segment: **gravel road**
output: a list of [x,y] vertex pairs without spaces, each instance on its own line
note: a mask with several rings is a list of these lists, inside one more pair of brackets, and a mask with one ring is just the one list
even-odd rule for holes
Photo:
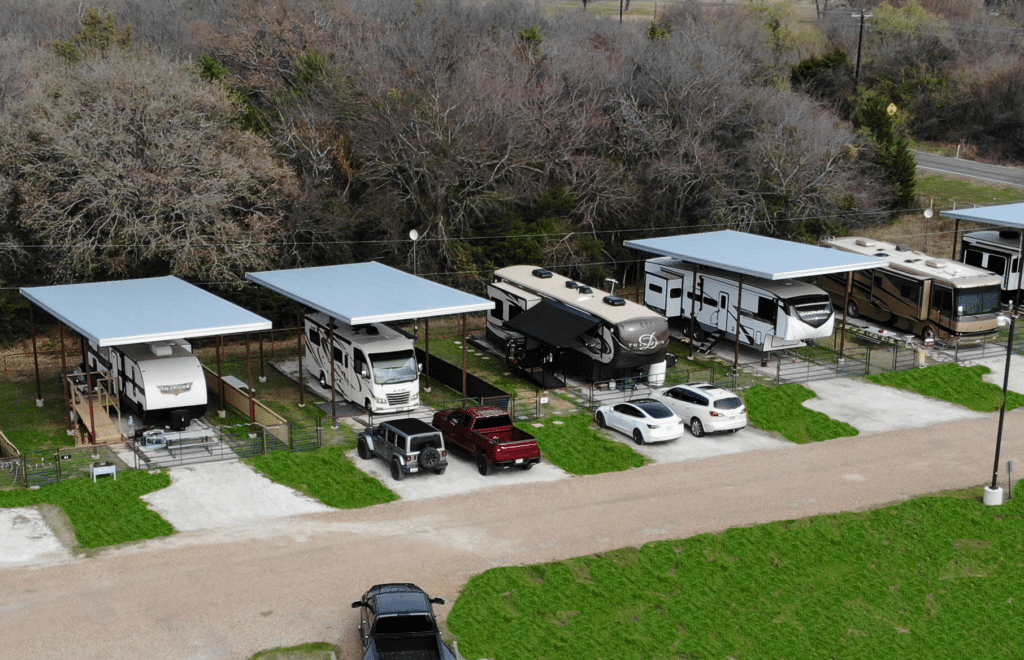
[[[643,467],[643,479],[635,471],[501,486],[468,494],[401,501],[368,509],[318,512],[177,533],[173,536],[71,557],[48,555],[22,567],[0,569],[1,658],[239,659],[266,648],[316,641],[339,642],[347,658],[357,658],[354,612],[348,604],[374,582],[411,581],[448,600],[443,616],[468,578],[490,567],[548,561],[750,524],[876,506],[920,494],[985,483],[991,476],[997,414],[983,417],[775,450],[752,451]],[[1007,413],[1002,459],[1020,459],[1024,411]]]

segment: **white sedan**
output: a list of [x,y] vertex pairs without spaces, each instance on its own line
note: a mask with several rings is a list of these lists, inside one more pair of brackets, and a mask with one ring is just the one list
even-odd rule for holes
[[685,424],[667,406],[655,400],[647,398],[622,403],[601,405],[595,412],[595,420],[601,428],[613,428],[631,437],[637,445],[649,442],[674,440],[682,436],[685,431]]
[[668,406],[680,417],[688,423],[693,436],[700,437],[708,432],[737,431],[747,426],[747,410],[742,400],[732,392],[714,384],[697,382],[663,388],[652,393],[652,397]]

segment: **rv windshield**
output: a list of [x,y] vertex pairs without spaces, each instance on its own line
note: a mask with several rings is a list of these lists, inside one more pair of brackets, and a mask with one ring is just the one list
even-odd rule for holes
[[993,286],[956,290],[956,296],[955,309],[963,316],[990,314],[998,312],[1000,308],[1000,288],[997,284]]
[[379,384],[387,384],[407,382],[418,379],[418,371],[414,355],[412,350],[370,354],[370,361],[372,365],[373,381]]

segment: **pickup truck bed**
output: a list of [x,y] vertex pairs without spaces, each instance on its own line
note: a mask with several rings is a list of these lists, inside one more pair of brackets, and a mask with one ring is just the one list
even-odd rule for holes
[[378,660],[440,660],[440,656],[436,636],[401,636],[391,637],[378,635],[375,640]]

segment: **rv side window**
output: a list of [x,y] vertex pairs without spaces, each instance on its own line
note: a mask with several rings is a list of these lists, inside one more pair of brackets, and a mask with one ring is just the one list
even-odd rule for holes
[[681,289],[677,288],[674,288],[669,290],[669,299],[679,299],[681,296]]
[[316,328],[310,327],[308,330],[308,337],[311,344],[318,347],[320,346],[320,338]]
[[504,319],[504,302],[491,297],[491,300],[494,304],[494,308],[489,312],[492,318],[500,319]]
[[763,296],[759,296],[757,310],[757,316],[769,322],[774,322],[776,318],[776,310],[777,308],[774,300]]
[[997,274],[1002,275],[1005,273],[1006,265],[1006,258],[1003,256],[989,254],[987,264],[987,269]]
[[344,364],[345,360],[345,355],[339,347],[335,346],[333,352],[334,357],[334,361],[340,364]]
[[982,267],[983,259],[983,254],[981,251],[973,249],[967,249],[964,254],[963,260],[966,264],[978,267]]
[[1011,270],[1010,272],[1019,273],[1020,271],[1020,266],[1019,259],[1015,257],[1012,261]]
[[874,286],[881,287],[883,286],[883,277],[877,275],[873,277],[873,282]]
[[952,291],[948,289],[936,286],[933,290],[932,301],[932,308],[936,310],[943,316],[952,317]]
[[364,356],[360,350],[356,349],[353,353],[353,367],[355,372],[361,375],[364,370],[368,372],[368,368],[366,360]]
[[663,293],[663,288],[659,285],[653,283],[649,283],[648,286],[649,290],[656,293],[660,294]]

